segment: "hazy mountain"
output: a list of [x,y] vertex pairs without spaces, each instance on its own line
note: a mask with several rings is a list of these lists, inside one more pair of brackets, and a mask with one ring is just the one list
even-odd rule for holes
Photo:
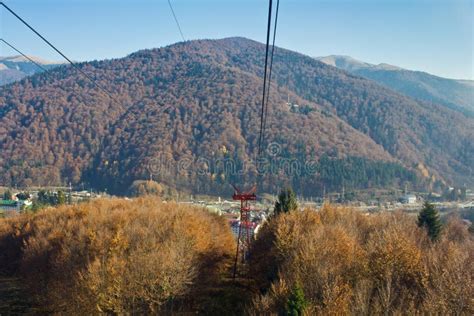
[[332,66],[348,71],[356,71],[362,69],[385,70],[402,70],[402,68],[395,66],[383,63],[376,65],[360,61],[349,56],[331,55],[329,56],[316,58],[316,59],[325,63]]
[[375,81],[383,85],[408,96],[423,100],[440,104],[472,116],[474,115],[474,81],[449,79],[436,76],[424,72],[407,70],[399,67],[386,64],[380,64],[376,65],[360,61],[348,56],[331,55],[330,56],[315,58],[318,60],[330,65],[352,73]]
[[[155,179],[169,185],[201,192],[216,193],[231,187],[229,183],[255,181],[255,166],[245,164],[254,158],[257,146],[262,78],[265,47],[261,43],[241,38],[229,38],[221,40],[189,41],[158,49],[140,51],[124,58],[97,62],[81,63],[80,67],[114,95],[114,99],[99,91],[72,67],[62,67],[27,78],[21,82],[0,88],[0,183],[7,185],[51,184],[88,182],[95,186],[122,193],[134,179],[148,178],[151,172]],[[416,185],[439,183],[473,183],[474,123],[472,119],[444,107],[411,99],[366,79],[353,75],[292,51],[276,49],[274,65],[274,78],[271,91],[267,142],[276,148],[268,156],[277,167],[262,180],[265,190],[273,192],[283,184],[290,184],[305,194],[317,194],[323,188],[397,186],[409,181]],[[234,162],[232,168],[249,167],[242,175],[222,167],[222,160]],[[287,170],[288,163],[300,170]]]
[[[32,62],[22,56],[11,56],[9,57],[0,57],[0,86],[20,80],[27,76],[42,72],[44,71]],[[62,64],[57,62],[52,62],[41,59],[37,57],[29,56],[32,60],[44,67],[46,69],[51,69]]]

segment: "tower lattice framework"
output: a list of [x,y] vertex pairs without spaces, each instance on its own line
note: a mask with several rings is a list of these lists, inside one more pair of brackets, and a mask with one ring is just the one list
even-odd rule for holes
[[237,246],[235,258],[234,263],[233,278],[235,279],[237,272],[237,268],[239,261],[244,264],[247,258],[250,247],[253,226],[250,220],[250,213],[251,209],[248,201],[255,201],[257,198],[255,192],[257,187],[253,187],[250,191],[246,192],[242,192],[234,186],[235,191],[233,195],[233,200],[240,200],[240,221],[237,242]]

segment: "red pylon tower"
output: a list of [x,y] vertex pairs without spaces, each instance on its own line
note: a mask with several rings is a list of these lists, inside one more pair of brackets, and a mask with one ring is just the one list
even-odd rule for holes
[[246,192],[241,192],[237,187],[233,186],[234,188],[233,200],[238,200],[241,202],[240,213],[240,222],[238,234],[236,254],[234,263],[233,276],[234,280],[237,272],[237,266],[240,258],[242,263],[244,263],[248,254],[249,249],[251,240],[251,229],[253,229],[252,223],[250,221],[250,215],[249,217],[250,210],[249,201],[256,201],[256,185],[250,190]]

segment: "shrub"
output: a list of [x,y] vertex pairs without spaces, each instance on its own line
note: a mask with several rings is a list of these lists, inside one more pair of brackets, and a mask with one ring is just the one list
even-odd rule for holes
[[[435,244],[428,241],[426,233],[417,227],[416,219],[404,213],[381,213],[368,215],[354,210],[325,205],[321,211],[309,210],[288,213],[272,218],[262,228],[251,251],[252,276],[261,293],[255,296],[249,309],[253,314],[283,314],[289,311],[289,302],[300,301],[302,292],[307,305],[304,314],[451,314],[472,314],[474,309],[474,288],[473,284],[474,268],[474,238],[458,219],[452,218]],[[301,288],[301,292],[295,288],[296,283]],[[293,302],[291,306],[299,305]]]
[[236,245],[224,219],[203,210],[171,203],[164,204],[152,198],[129,200],[98,200],[88,203],[45,210],[33,215],[0,221],[0,266],[18,274],[25,280],[32,294],[39,298],[41,304],[59,314],[96,314],[100,313],[115,314],[129,314],[170,313],[177,309],[189,309],[193,296],[206,284],[212,284],[229,265]]
[[150,180],[137,180],[132,183],[132,184],[129,189],[129,195],[136,197],[149,195],[160,196],[162,195],[164,190],[163,189],[162,185],[154,181]]

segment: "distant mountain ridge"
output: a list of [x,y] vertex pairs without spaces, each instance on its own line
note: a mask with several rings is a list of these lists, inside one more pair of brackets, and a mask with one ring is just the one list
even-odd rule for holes
[[331,55],[329,56],[321,57],[317,57],[316,59],[329,65],[348,71],[353,71],[362,69],[385,70],[403,70],[402,68],[388,64],[384,63],[377,64],[371,64],[366,62],[360,61],[349,56],[337,55]]
[[[28,76],[38,73],[43,72],[43,70],[26,58],[20,55],[15,55],[17,56],[0,57],[0,86],[14,82],[18,81]],[[63,63],[49,61],[33,56],[27,56],[47,70],[57,67]]]
[[[113,94],[113,100],[82,77],[77,69],[67,66],[31,76],[20,82],[0,88],[0,182],[4,185],[48,185],[64,183],[84,183],[113,192],[123,193],[134,180],[153,178],[170,186],[215,194],[230,188],[230,183],[255,181],[256,169],[252,167],[242,175],[225,172],[212,162],[232,160],[238,166],[254,158],[257,146],[265,45],[243,38],[227,38],[220,40],[200,40],[184,42],[157,49],[142,50],[120,59],[82,63],[77,65]],[[274,193],[283,183],[307,194],[320,194],[325,189],[335,190],[344,187],[402,186],[406,181],[417,185],[414,172],[426,183],[434,185],[458,183],[474,184],[471,176],[474,165],[474,120],[448,108],[412,99],[371,81],[330,66],[302,54],[278,48],[275,53],[267,129],[267,142],[275,145],[277,154],[269,153],[271,159],[281,158],[288,163],[309,167],[314,173],[304,173],[305,168],[287,173],[284,168],[275,170],[262,179],[263,190]]]
[[470,80],[460,80],[443,78],[425,72],[408,70],[395,66],[383,63],[377,65],[357,60],[349,56],[335,55],[315,58],[324,63],[363,77],[373,80],[380,84],[411,97],[426,101],[440,104],[469,115],[474,116],[474,81]]

